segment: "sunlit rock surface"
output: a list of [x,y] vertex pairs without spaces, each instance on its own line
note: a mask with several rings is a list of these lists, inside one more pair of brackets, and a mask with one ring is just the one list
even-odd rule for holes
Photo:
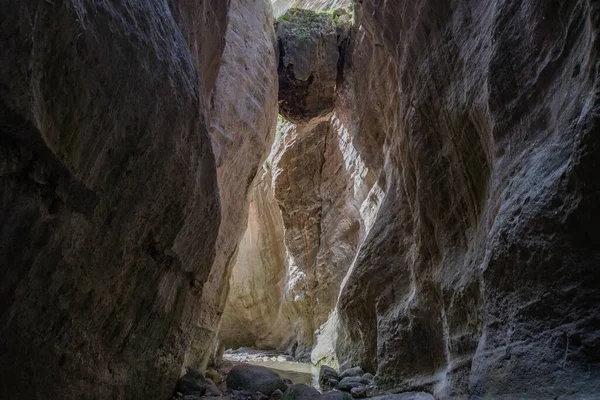
[[369,166],[384,171],[386,193],[372,228],[361,247],[339,300],[340,325],[336,352],[342,364],[357,364],[378,373],[380,384],[427,388],[442,398],[467,395],[544,398],[561,396],[588,397],[599,391],[599,275],[596,271],[600,255],[599,214],[598,147],[597,91],[598,79],[598,5],[589,1],[539,2],[418,1],[382,2],[366,0],[356,4],[351,60],[355,78],[355,143]]
[[196,322],[197,328],[192,348],[186,359],[186,364],[198,368],[205,367],[213,350],[218,353],[218,345],[215,341],[229,289],[229,278],[241,238],[246,226],[248,213],[248,196],[253,187],[253,179],[261,174],[263,161],[267,156],[274,137],[277,117],[277,64],[275,35],[272,27],[274,22],[269,4],[262,0],[243,1],[232,0],[230,4],[225,45],[218,77],[210,101],[210,126],[209,131],[216,160],[222,218],[216,245],[216,255],[208,281],[204,287],[202,299],[202,313]]

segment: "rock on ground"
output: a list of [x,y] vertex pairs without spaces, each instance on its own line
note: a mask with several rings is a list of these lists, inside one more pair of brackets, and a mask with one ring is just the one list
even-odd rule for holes
[[359,367],[353,367],[345,370],[340,374],[340,378],[342,379],[348,377],[361,377],[366,373]]
[[435,400],[434,396],[428,393],[424,392],[404,392],[406,393],[392,394],[373,397],[370,399],[377,400]]
[[277,374],[269,369],[261,366],[249,365],[236,365],[229,373],[226,380],[228,390],[245,390],[252,393],[259,392],[269,396],[278,389],[285,393],[287,386]]
[[320,398],[321,394],[320,392],[313,388],[304,384],[295,384],[290,386],[284,394],[283,399],[286,400],[312,400]]
[[334,380],[336,385],[339,381],[340,377],[336,370],[326,365],[322,365],[319,372],[319,384],[327,386],[336,386],[331,384]]
[[190,370],[183,376],[179,379],[174,390],[184,395],[203,396],[207,390],[208,383],[204,376],[200,373],[196,371]]
[[370,381],[361,377],[346,377],[341,379],[339,383],[336,385],[336,389],[344,391],[350,392],[352,388],[368,385]]

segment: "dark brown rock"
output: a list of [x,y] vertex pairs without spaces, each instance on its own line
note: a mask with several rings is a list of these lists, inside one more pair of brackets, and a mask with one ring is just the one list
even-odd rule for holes
[[[224,29],[190,29],[173,21],[172,13],[180,1],[151,3],[135,1],[49,1],[14,2],[0,3],[2,56],[0,60],[0,221],[0,337],[0,398],[167,398],[177,381],[200,308],[200,298],[214,255],[214,246],[220,220],[214,159],[204,122],[207,112],[201,92],[212,88],[203,65],[191,52],[182,32],[189,38],[199,35],[196,51],[220,61]],[[214,23],[225,22],[227,7],[222,1],[198,1],[200,7],[211,8]],[[199,14],[186,16],[192,19],[203,19]]]
[[251,393],[260,392],[268,396],[278,389],[285,393],[287,386],[281,378],[276,373],[269,369],[261,366],[242,364],[244,365],[236,365],[229,373],[226,380],[228,389],[233,390],[245,390]]
[[290,386],[284,394],[283,400],[315,400],[320,398],[321,394],[320,392],[313,388],[304,384],[295,384]]
[[335,91],[338,78],[342,73],[344,52],[349,28],[349,24],[336,24],[332,15],[313,12],[315,11],[293,8],[278,19],[276,26],[276,31],[280,57],[278,69],[279,81],[279,112],[289,120],[295,123],[306,123],[312,119],[327,115],[332,111],[335,103]]

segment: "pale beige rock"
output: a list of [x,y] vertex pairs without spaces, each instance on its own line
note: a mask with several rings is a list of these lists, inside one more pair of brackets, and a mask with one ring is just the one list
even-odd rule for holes
[[192,348],[186,358],[186,365],[202,369],[206,367],[219,327],[222,314],[229,289],[228,282],[238,245],[246,226],[248,207],[248,193],[273,140],[277,115],[276,43],[273,28],[273,17],[268,3],[262,0],[243,1],[233,0],[230,5],[225,47],[217,80],[211,97],[210,122],[210,134],[217,165],[222,218],[216,245],[216,256],[207,282],[203,288],[202,299],[203,303],[201,317],[196,321],[197,329]]

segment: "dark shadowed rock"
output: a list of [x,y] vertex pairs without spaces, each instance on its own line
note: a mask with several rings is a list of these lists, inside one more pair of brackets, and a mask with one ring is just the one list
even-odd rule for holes
[[279,400],[283,399],[283,397],[284,393],[279,389],[275,389],[277,390],[273,391],[270,397],[271,400]]
[[276,30],[280,56],[278,71],[279,77],[279,112],[294,123],[307,122],[311,119],[330,113],[334,107],[336,83],[338,78],[338,60],[345,55],[339,52],[347,38],[349,25],[345,24],[337,25],[332,15],[316,13],[310,10],[292,9],[278,19]]
[[177,382],[175,390],[180,393],[184,395],[188,395],[201,396],[205,394],[207,387],[207,382],[203,374],[196,371],[190,370],[183,376]]
[[361,377],[347,377],[342,379],[341,379],[339,383],[336,385],[336,389],[349,392],[351,389],[355,387],[369,385],[370,381]]
[[269,396],[276,390],[278,389],[284,392],[287,390],[287,386],[281,378],[276,373],[265,367],[252,365],[237,365],[231,369],[226,380],[228,389],[245,390],[253,393],[256,392],[261,392]]
[[358,387],[354,387],[350,390],[350,394],[352,398],[363,398],[367,397],[367,390],[365,386],[356,386]]
[[[334,387],[339,381],[339,376],[336,370],[326,365],[322,365],[319,372],[319,384],[329,386]],[[336,382],[332,382],[333,379]]]
[[283,399],[286,400],[315,400],[320,398],[321,393],[315,389],[307,385],[303,384],[295,384],[290,386],[284,394]]
[[212,379],[208,378],[206,378],[206,392],[205,394],[209,396],[221,396],[222,394],[221,390],[219,389],[217,385]]
[[348,377],[361,377],[366,373],[359,367],[352,367],[354,368],[349,368],[345,370],[340,374],[340,378],[342,379]]
[[320,398],[320,399],[325,400],[350,400],[353,398],[347,392],[343,392],[335,390],[333,391],[327,392],[322,394]]
[[215,312],[202,307],[202,289],[210,274],[220,217],[215,161],[206,127],[208,115],[206,94],[212,91],[223,49],[229,3],[218,0],[182,1],[83,0],[58,2],[33,0],[25,2],[0,1],[0,176],[0,338],[0,398],[167,398],[180,376],[183,360],[194,335],[199,314]]
[[406,393],[392,394],[373,397],[370,399],[377,400],[435,400],[434,396],[428,393],[424,392],[404,392]]

